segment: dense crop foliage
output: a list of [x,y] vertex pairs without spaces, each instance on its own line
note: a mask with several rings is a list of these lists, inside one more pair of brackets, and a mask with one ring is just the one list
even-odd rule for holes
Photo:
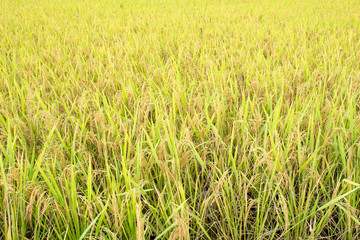
[[315,239],[360,239],[360,4],[358,0],[293,1],[289,0],[202,0],[198,1],[162,0],[0,0],[0,239]]

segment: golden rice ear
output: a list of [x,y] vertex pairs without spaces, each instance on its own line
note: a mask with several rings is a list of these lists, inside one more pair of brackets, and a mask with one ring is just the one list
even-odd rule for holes
[[138,204],[136,204],[136,238],[140,240],[146,239],[144,237],[145,220],[143,216],[141,216],[141,206]]

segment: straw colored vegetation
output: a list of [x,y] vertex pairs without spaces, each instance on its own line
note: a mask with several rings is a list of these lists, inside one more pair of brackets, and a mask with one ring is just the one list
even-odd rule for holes
[[149,0],[12,0],[0,0],[0,239],[7,239],[315,239],[360,239],[360,5],[358,0],[293,1],[289,0]]

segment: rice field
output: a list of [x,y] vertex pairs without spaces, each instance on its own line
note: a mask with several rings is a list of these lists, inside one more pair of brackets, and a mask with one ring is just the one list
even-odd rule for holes
[[356,0],[100,0],[0,0],[0,239],[10,240],[25,239],[122,239],[126,240],[253,239],[360,239],[360,2]]

